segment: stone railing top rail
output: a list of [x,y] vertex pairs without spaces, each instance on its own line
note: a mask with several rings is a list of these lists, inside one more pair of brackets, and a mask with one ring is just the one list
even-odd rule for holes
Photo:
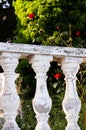
[[21,54],[23,57],[26,56],[24,57],[35,54],[48,55],[52,55],[57,57],[57,58],[66,56],[71,57],[71,56],[73,57],[86,58],[86,49],[78,48],[68,47],[52,46],[45,46],[39,45],[23,44],[18,43],[20,44],[10,43],[8,43],[0,42],[0,53],[5,52],[21,53]]

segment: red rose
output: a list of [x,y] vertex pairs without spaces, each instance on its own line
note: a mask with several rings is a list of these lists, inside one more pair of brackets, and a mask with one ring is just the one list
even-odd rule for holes
[[77,35],[75,36],[80,36],[81,32],[79,31],[78,30],[75,34]]
[[30,14],[29,13],[28,18],[33,19],[34,19],[35,15],[34,14]]
[[60,26],[56,26],[56,29],[59,30],[60,30]]
[[57,79],[61,78],[61,74],[60,73],[56,73],[54,76],[55,79]]

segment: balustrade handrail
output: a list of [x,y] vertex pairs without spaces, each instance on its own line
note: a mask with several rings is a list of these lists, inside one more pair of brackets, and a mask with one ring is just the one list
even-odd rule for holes
[[18,43],[20,44],[12,43],[8,43],[0,42],[0,52],[10,52],[17,53],[21,53],[22,56],[26,56],[36,54],[46,55],[50,55],[60,57],[68,56],[69,57],[73,57],[86,58],[86,49],[84,48],[80,48],[68,47],[52,46],[35,45],[29,44],[22,44]]

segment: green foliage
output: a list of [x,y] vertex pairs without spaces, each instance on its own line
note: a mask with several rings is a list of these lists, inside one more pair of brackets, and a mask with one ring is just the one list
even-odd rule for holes
[[33,130],[36,124],[35,113],[33,112],[32,105],[32,98],[34,97],[35,89],[35,81],[34,77],[35,75],[30,65],[27,60],[21,60],[20,59],[19,64],[16,69],[16,72],[19,73],[20,73],[20,75],[18,79],[16,81],[17,86],[17,90],[21,100],[21,110],[20,110],[18,115],[16,119],[16,120],[18,124],[21,129],[22,130]]
[[[32,100],[28,99],[29,100],[25,100],[25,99],[21,101],[21,105],[23,106],[22,109],[22,113],[19,113],[19,114],[16,119],[16,120],[18,124],[21,129],[22,130],[33,130],[35,127],[37,122],[36,122],[35,118],[35,114],[33,113],[32,104]],[[34,123],[33,124],[33,122],[34,122]]]
[[[19,40],[21,40],[21,42],[32,43],[37,44],[35,43],[42,44],[40,43],[45,44],[49,44],[50,40],[51,42],[52,40],[56,35],[59,36],[59,35],[56,30],[57,22],[57,18],[61,13],[61,9],[59,5],[59,2],[55,0],[51,1],[50,0],[44,1],[46,0],[40,1],[41,0],[27,1],[17,0],[14,4],[15,12],[18,18],[18,26],[17,30],[16,30],[18,34],[17,37],[19,43]],[[27,16],[30,14],[34,14],[35,15],[33,19],[31,19]]]
[[[19,42],[33,44],[53,45],[68,46],[82,47],[85,46],[86,38],[85,40],[86,31],[85,33],[86,21],[86,13],[83,12],[86,12],[85,4],[85,0],[84,1],[78,0],[74,1],[70,0],[64,1],[66,0],[41,0],[23,0],[16,0],[13,4],[13,5],[15,9],[15,13],[17,17],[18,25],[17,23],[16,36],[16,41]],[[31,19],[28,15],[30,14],[34,14],[34,17],[32,18]],[[80,32],[80,34],[75,34],[78,32]]]

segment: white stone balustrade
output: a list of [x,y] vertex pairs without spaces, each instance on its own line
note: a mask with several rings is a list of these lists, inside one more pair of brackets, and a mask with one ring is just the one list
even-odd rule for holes
[[76,75],[78,71],[80,66],[79,65],[86,61],[86,49],[74,48],[66,47],[46,46],[28,45],[24,44],[4,43],[0,43],[0,64],[2,67],[4,72],[3,83],[2,80],[2,76],[0,73],[0,108],[3,110],[5,119],[5,123],[3,126],[2,130],[20,130],[15,120],[17,114],[17,110],[20,102],[19,101],[19,97],[16,90],[15,81],[16,77],[15,70],[18,64],[18,59],[28,59],[28,60],[32,65],[32,67],[36,74],[36,90],[34,98],[32,102],[33,102],[33,108],[36,115],[37,120],[37,124],[35,130],[51,130],[49,124],[48,125],[49,114],[52,104],[52,100],[49,95],[47,88],[47,73],[51,64],[49,63],[53,61],[60,62],[61,68],[62,69],[64,74],[65,74],[65,79],[66,83],[65,94],[63,102],[62,103],[64,113],[65,111],[67,121],[67,125],[66,130],[80,130],[80,128],[77,122],[78,122],[78,117],[81,107],[81,102],[78,96],[77,90],[76,87]]

